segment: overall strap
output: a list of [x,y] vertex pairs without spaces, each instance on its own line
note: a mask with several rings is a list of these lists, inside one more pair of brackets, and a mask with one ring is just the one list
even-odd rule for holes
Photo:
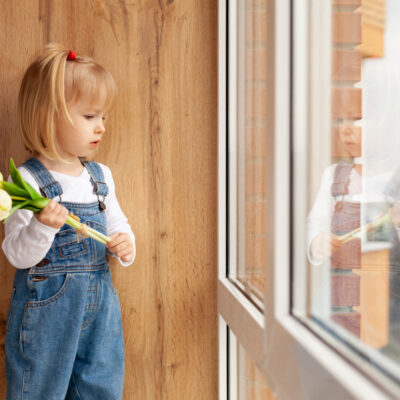
[[350,176],[353,166],[352,164],[338,164],[335,168],[332,186],[331,187],[331,192],[332,196],[335,196],[348,194],[349,190]]
[[[97,195],[99,203],[99,208],[102,212],[106,207],[104,203],[104,200],[108,193],[108,186],[105,181],[103,172],[99,164],[93,161],[84,161],[81,157],[80,159],[81,163],[85,166],[91,178],[91,182],[93,186],[93,192]],[[100,200],[100,196],[103,196],[103,200]]]
[[103,172],[99,164],[93,161],[85,161],[81,159],[82,164],[85,166],[88,171],[90,175],[91,179],[94,189],[94,193],[98,194],[96,195],[101,195],[105,197],[108,193],[108,187],[105,181],[104,177]]
[[39,186],[41,194],[50,199],[60,195],[60,202],[63,191],[61,185],[56,181],[48,170],[43,164],[42,162],[35,158],[31,158],[21,165],[26,168],[32,174]]

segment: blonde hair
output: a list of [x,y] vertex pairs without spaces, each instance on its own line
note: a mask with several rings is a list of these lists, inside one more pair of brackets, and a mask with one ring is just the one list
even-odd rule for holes
[[105,103],[102,108],[106,111],[111,109],[114,103],[116,94],[116,87],[114,79],[106,69],[89,57],[78,54],[74,60],[66,60],[70,51],[55,43],[49,43],[44,50],[28,68],[22,80],[18,98],[18,116],[24,140],[25,147],[32,152],[36,151],[52,160],[63,160],[59,153],[56,132],[58,119],[64,117],[73,125],[72,120],[68,112],[67,103],[72,104],[83,98],[92,104],[99,98],[101,94],[105,93]]

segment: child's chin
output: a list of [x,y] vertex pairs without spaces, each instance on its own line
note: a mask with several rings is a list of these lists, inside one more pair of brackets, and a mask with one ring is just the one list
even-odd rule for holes
[[89,159],[93,158],[96,153],[97,153],[98,149],[97,147],[96,149],[94,149],[90,151],[88,151],[82,154],[80,157],[84,158],[89,160]]

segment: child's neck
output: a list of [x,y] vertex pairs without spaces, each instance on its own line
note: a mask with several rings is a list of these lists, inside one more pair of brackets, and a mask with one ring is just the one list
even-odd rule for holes
[[63,162],[58,160],[51,160],[40,154],[35,157],[42,162],[45,167],[49,170],[55,171],[61,173],[72,176],[80,176],[84,168],[84,167],[78,158],[69,164]]

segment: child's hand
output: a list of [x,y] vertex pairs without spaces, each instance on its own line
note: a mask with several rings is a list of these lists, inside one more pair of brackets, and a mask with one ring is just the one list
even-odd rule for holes
[[311,249],[310,247],[311,256],[318,261],[322,261],[327,258],[333,255],[343,244],[335,234],[326,232],[327,233],[321,233],[314,238],[311,243]]
[[40,213],[34,214],[41,223],[51,227],[57,229],[61,228],[65,223],[68,217],[69,213],[68,209],[62,205],[52,200],[50,200],[46,207],[42,209]]
[[124,262],[130,261],[133,256],[134,252],[133,245],[131,238],[128,233],[115,233],[110,236],[110,240],[107,244],[107,248]]

